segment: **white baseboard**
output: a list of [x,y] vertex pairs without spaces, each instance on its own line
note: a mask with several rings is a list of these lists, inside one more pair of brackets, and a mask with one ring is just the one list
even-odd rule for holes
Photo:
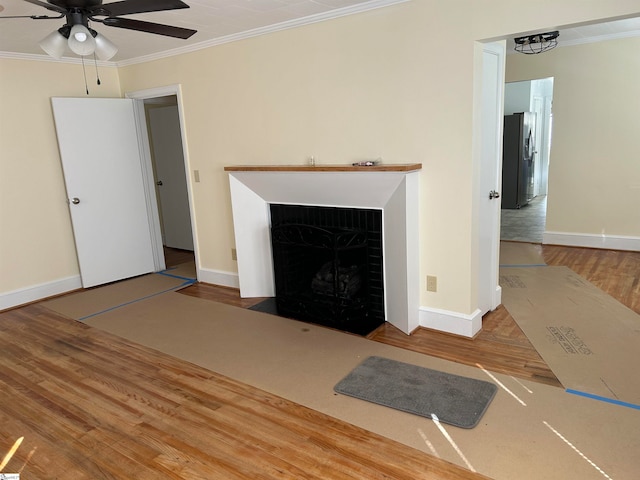
[[545,232],[543,235],[543,244],[582,247],[614,250],[635,251],[640,251],[640,237],[623,236],[588,234],[571,233],[561,232]]
[[468,315],[450,311],[435,309],[424,307],[420,307],[419,316],[420,322],[420,326],[427,328],[471,338],[477,334],[481,329],[482,325],[482,316],[479,309]]
[[[473,337],[480,331],[482,324],[482,316],[479,309],[470,315],[466,315],[456,312],[420,307],[419,314],[419,325],[424,327],[468,337]],[[206,269],[198,269],[198,280],[201,282],[235,288],[239,288],[239,278],[237,273],[225,272]],[[498,286],[497,294],[501,297],[501,290]]]
[[81,288],[82,288],[81,278],[78,274],[74,276],[65,278],[4,293],[0,294],[0,310],[4,310],[44,299],[52,296],[57,295]]
[[215,285],[218,285],[235,288],[239,288],[239,277],[237,273],[227,272],[201,268],[199,268],[197,274],[198,281]]

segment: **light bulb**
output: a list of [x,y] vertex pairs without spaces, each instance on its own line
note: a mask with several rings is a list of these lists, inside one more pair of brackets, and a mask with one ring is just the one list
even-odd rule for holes
[[75,53],[82,56],[92,55],[96,47],[96,43],[94,38],[86,27],[80,24],[76,24],[71,29],[68,41],[69,48]]

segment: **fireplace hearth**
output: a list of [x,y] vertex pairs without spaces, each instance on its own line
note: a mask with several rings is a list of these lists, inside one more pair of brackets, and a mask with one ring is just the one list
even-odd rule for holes
[[365,336],[384,322],[384,302],[382,256],[382,216],[380,210],[313,206],[271,204],[271,231],[277,311],[281,316],[322,325]]

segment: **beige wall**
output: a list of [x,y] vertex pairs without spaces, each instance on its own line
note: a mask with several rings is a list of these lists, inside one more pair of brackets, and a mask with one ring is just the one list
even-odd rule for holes
[[[462,280],[469,275],[471,219],[471,118],[467,112],[472,101],[473,43],[466,38],[450,38],[450,44],[460,53],[455,57],[423,40],[425,30],[444,35],[443,25],[466,20],[456,12],[438,2],[440,14],[410,13],[403,5],[229,44],[183,56],[124,68],[120,72],[123,92],[180,82],[182,87],[190,167],[200,171],[200,182],[192,185],[196,207],[196,222],[202,267],[225,271],[237,271],[229,253],[234,245],[228,179],[222,168],[235,164],[302,164],[312,154],[318,163],[343,163],[380,157],[388,163],[423,162],[422,197],[425,219],[422,226],[423,263],[428,264],[428,273],[438,275],[440,293],[430,300],[434,307],[469,312],[472,285]],[[455,179],[452,192],[442,178]],[[447,253],[441,252],[441,242],[446,235]],[[455,69],[459,76],[439,75]]]
[[[472,228],[474,171],[472,146],[475,54],[474,40],[499,37],[508,33],[640,11],[636,1],[609,2],[572,0],[531,4],[504,0],[472,1],[417,0],[399,5],[206,49],[198,52],[118,69],[121,93],[181,83],[189,167],[200,170],[200,182],[192,184],[201,267],[229,273],[237,270],[230,253],[234,243],[226,165],[246,164],[302,163],[313,154],[319,163],[346,163],[357,159],[382,157],[388,163],[422,162],[420,245],[421,306],[469,315],[476,307],[476,232]],[[30,227],[27,242],[14,241],[15,253],[11,270],[21,269],[22,280],[3,280],[0,292],[66,276],[77,270],[65,206],[56,209],[61,226],[56,250],[43,239],[50,234],[44,226]],[[44,81],[37,107],[41,121],[38,130],[49,137],[44,147],[51,169],[45,177],[57,183],[49,185],[43,177],[33,186],[45,203],[54,204],[65,199],[59,170],[52,167],[54,160],[59,163],[51,124],[47,124],[48,97],[61,93]],[[26,228],[19,220],[38,209],[33,206],[19,211],[2,206],[2,215],[9,214],[15,227]],[[425,275],[438,275],[438,293],[425,293]],[[12,94],[30,100],[28,91],[16,80]],[[51,258],[62,255],[59,265],[43,265],[33,257]],[[28,179],[38,171],[33,164],[19,174]],[[69,72],[51,72],[47,76],[74,77]],[[21,115],[19,130],[28,126],[27,114]],[[3,171],[10,168],[5,164],[3,143]],[[20,152],[21,157],[32,157],[31,153]]]
[[508,55],[506,79],[512,81],[548,77],[554,77],[553,118],[553,135],[550,158],[547,231],[581,234],[640,237],[640,119],[640,38],[635,37],[561,48],[537,56]]

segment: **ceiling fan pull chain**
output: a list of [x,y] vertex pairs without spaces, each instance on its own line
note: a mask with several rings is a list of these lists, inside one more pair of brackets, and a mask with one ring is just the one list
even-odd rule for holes
[[97,83],[98,86],[102,84],[101,83],[99,76],[99,72],[98,69],[96,55],[94,50],[93,59],[94,57],[94,63],[96,71]]
[[84,56],[81,56],[83,72],[85,84],[86,94],[89,95],[89,92],[87,82],[85,66],[84,60]]

